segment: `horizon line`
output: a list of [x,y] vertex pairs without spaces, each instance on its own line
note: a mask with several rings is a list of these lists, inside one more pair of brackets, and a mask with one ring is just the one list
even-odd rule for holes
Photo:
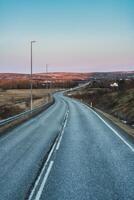
[[[114,72],[119,73],[124,72],[122,73],[129,72],[134,72],[134,70],[116,70],[118,71],[114,70],[116,71],[96,71],[82,72],[78,71],[74,72],[73,70],[73,72],[69,71],[69,72],[64,71],[58,72],[60,71],[48,72],[39,72],[33,73],[33,75],[36,74],[47,74],[62,73],[67,73],[65,74],[69,73],[73,74],[80,73],[78,74],[82,73],[80,74],[96,73],[116,73]],[[0,72],[0,74],[22,74],[29,75],[30,73],[15,72]]]

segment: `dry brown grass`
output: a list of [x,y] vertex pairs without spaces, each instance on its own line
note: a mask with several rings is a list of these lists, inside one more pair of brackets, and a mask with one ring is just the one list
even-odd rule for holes
[[[21,112],[29,109],[30,107],[30,90],[28,89],[14,89],[10,90],[6,90],[0,91],[0,111],[1,109],[0,115],[0,119],[3,119],[12,116]],[[44,104],[48,103],[50,100],[50,94],[56,90],[54,89],[33,89],[33,107],[35,107]]]

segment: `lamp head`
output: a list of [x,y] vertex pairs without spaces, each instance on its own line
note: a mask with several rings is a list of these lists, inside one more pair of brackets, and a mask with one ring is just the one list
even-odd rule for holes
[[35,43],[37,41],[34,40],[32,41],[31,42],[31,43]]

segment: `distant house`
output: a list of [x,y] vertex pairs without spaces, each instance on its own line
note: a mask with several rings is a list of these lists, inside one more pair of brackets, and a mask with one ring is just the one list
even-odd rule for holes
[[115,83],[109,84],[111,85],[109,86],[114,88],[115,86],[115,88],[118,87],[118,83],[114,82]]

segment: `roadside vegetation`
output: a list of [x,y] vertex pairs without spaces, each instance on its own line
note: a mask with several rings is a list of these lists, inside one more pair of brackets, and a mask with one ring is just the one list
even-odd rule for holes
[[[30,76],[27,74],[20,74],[12,73],[14,74],[6,73],[0,73],[0,120],[7,118],[20,113],[29,109],[30,109]],[[40,74],[33,74],[32,78],[33,94],[33,108],[40,105],[45,104],[51,101],[51,95],[50,95],[53,91],[57,91],[57,90],[69,88],[77,86],[81,81],[86,80],[88,79],[89,75],[90,74],[78,73],[42,73]]]
[[133,127],[134,125],[134,81],[133,79],[129,80],[111,80],[104,79],[100,80],[92,80],[88,86],[86,87],[73,92],[69,95],[97,108],[105,112],[114,116],[119,119],[124,123],[129,125]]
[[[15,89],[5,90],[1,89],[0,92],[0,120],[7,118],[20,113],[29,109],[30,109],[30,90],[28,89]],[[57,89],[33,89],[33,107],[36,107],[40,105],[45,104],[51,101],[51,95],[49,95]]]

